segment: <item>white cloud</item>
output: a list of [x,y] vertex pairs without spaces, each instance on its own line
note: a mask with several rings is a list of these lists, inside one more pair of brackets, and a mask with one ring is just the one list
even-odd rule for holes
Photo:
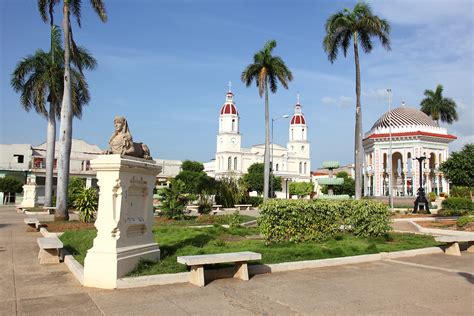
[[348,107],[354,104],[354,102],[353,98],[345,96],[341,96],[336,98],[328,97],[323,97],[321,100],[322,103],[329,106],[346,107]]
[[474,5],[472,0],[414,0],[391,0],[389,1],[370,1],[375,13],[380,15],[387,19],[392,23],[406,25],[419,25],[433,23],[437,23],[448,20],[471,19]]

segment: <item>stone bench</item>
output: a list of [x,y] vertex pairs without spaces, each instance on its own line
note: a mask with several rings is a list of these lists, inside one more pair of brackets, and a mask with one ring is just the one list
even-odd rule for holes
[[245,281],[249,280],[247,261],[254,260],[261,260],[261,254],[253,252],[238,252],[234,253],[229,253],[211,254],[188,256],[181,256],[177,257],[177,262],[191,266],[191,270],[190,283],[201,287],[205,285],[204,270],[204,265],[222,263],[228,263],[233,262],[235,263],[234,272],[234,277]]
[[57,207],[51,207],[43,206],[43,209],[49,213],[50,214],[54,214],[57,209]]
[[37,231],[40,228],[41,224],[37,218],[24,218],[24,223],[30,226],[35,228]]
[[243,209],[244,207],[245,209],[246,210],[250,210],[250,206],[251,207],[253,206],[250,204],[238,204],[234,205],[239,211]]
[[445,249],[445,253],[449,255],[460,256],[461,256],[459,245],[460,242],[466,242],[468,243],[468,247],[467,251],[470,252],[474,253],[474,236],[464,236],[458,235],[460,236],[441,236],[435,237],[435,240],[439,242],[446,242],[449,246]]
[[221,212],[220,207],[221,209],[222,205],[213,205],[212,208],[211,214],[216,214]]
[[60,263],[60,252],[63,247],[63,243],[56,237],[43,237],[36,240],[40,249],[38,255],[38,259],[40,259],[40,264]]

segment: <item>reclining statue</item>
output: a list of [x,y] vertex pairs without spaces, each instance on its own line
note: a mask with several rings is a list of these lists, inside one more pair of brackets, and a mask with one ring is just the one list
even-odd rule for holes
[[117,154],[142,158],[149,160],[152,160],[148,146],[142,143],[137,143],[133,142],[132,136],[130,132],[126,118],[117,116],[114,119],[115,130],[109,140],[109,149],[104,152],[104,154]]

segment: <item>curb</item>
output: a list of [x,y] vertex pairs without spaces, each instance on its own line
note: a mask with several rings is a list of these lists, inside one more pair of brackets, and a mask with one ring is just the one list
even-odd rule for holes
[[393,219],[393,222],[406,222],[425,221],[431,221],[450,220],[455,220],[459,218],[459,216],[448,216],[446,217],[425,217],[405,218],[399,218]]
[[[371,254],[336,258],[288,262],[272,264],[256,265],[249,265],[249,274],[252,275],[292,271],[314,268],[318,268],[372,262],[381,260],[416,256],[421,255],[444,253],[441,247],[430,247],[425,248],[392,252],[383,252],[375,254]],[[117,279],[116,289],[136,288],[150,286],[188,283],[190,279],[190,272],[181,272],[183,273],[165,274],[133,277]],[[63,249],[64,262],[70,271],[83,287],[84,284],[84,268],[67,250]],[[206,270],[206,278],[217,278],[232,275],[233,268],[224,268],[226,269]],[[46,237],[56,236],[58,237],[64,233],[49,233],[46,228],[42,227],[40,229],[41,234]]]
[[454,236],[474,236],[474,233],[470,232],[449,230],[439,229],[425,228],[421,226],[413,221],[411,223],[417,228],[419,232],[432,235]]
[[[439,247],[431,247],[425,248],[392,252],[389,253],[385,252],[374,254],[335,258],[289,262],[273,264],[257,265],[249,265],[249,274],[253,275],[282,272],[314,268],[318,268],[371,262],[397,258],[410,257],[419,255],[438,254],[445,252]],[[117,289],[134,288],[149,286],[173,284],[188,283],[190,276],[190,272],[183,272],[183,273],[155,275],[134,277],[117,279]],[[233,268],[226,268],[214,270],[206,270],[206,279],[213,279],[232,276]],[[83,267],[72,258],[80,267],[83,272]],[[76,277],[81,282],[78,276],[73,272]]]
[[79,281],[81,285],[84,285],[84,269],[82,265],[65,249],[63,249],[64,262],[68,268],[75,278]]

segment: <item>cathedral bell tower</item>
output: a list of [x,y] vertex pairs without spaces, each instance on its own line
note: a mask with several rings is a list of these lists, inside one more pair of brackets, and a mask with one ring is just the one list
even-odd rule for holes
[[219,121],[219,132],[217,136],[216,165],[216,171],[222,171],[237,170],[237,155],[240,154],[241,146],[241,136],[239,126],[240,117],[234,102],[234,95],[231,90],[231,85],[229,82],[229,90],[226,95],[226,99],[220,110]]
[[308,127],[304,116],[302,112],[302,107],[299,101],[299,93],[297,97],[297,102],[295,106],[294,114],[291,119],[289,129],[289,141],[287,145],[288,150],[290,154],[302,160],[299,163],[299,174],[305,174],[310,172],[310,144],[307,139]]

